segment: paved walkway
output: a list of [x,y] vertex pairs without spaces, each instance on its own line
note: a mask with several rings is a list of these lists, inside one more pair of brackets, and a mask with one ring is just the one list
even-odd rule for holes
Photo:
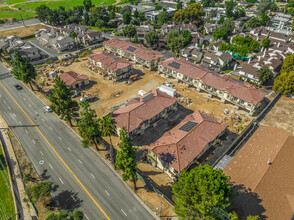
[[[12,145],[8,135],[8,130],[6,129],[1,129],[0,131],[2,135],[4,143],[2,144],[5,146],[9,156],[7,159],[9,161],[9,165],[12,166],[12,175],[16,178],[14,179],[16,184],[14,185],[14,190],[18,190],[18,193],[15,193],[19,196],[16,196],[17,203],[21,203],[23,215],[25,217],[21,220],[32,220],[32,216],[37,216],[37,215],[32,208],[30,208],[23,202],[23,198],[25,198],[26,197],[24,187],[24,185],[22,181],[20,170]],[[7,128],[8,126],[0,114],[0,116],[0,127],[3,128]]]

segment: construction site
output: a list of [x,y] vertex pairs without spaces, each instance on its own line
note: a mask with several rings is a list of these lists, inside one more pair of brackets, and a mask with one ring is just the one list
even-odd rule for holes
[[[116,107],[122,105],[132,98],[137,97],[140,90],[147,92],[160,86],[166,82],[165,78],[160,77],[157,71],[151,71],[146,69],[139,65],[134,64],[133,69],[140,74],[135,75],[131,81],[126,80],[119,82],[114,82],[90,70],[87,57],[83,57],[68,61],[56,61],[49,64],[44,64],[37,69],[38,74],[37,82],[44,92],[49,92],[54,84],[54,78],[50,77],[48,73],[55,72],[58,74],[73,71],[79,74],[87,75],[89,78],[91,86],[84,89],[75,98],[78,102],[82,96],[87,94],[95,98],[91,103],[92,108],[96,110],[98,117],[99,117],[112,111]],[[240,133],[250,122],[252,118],[248,116],[247,112],[241,110],[237,110],[232,104],[225,104],[221,102],[218,99],[209,97],[208,94],[196,92],[193,88],[189,88],[185,85],[172,81],[179,97],[179,103],[185,107],[194,111],[198,110],[203,111],[212,116],[227,123],[229,130],[235,133]],[[100,52],[103,48],[99,48],[92,51],[92,53]]]

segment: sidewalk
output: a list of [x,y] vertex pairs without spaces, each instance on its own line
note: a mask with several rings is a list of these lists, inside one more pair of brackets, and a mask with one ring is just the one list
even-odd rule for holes
[[[20,198],[16,198],[17,202],[21,203],[24,220],[32,220],[32,216],[36,218],[37,215],[32,208],[28,207],[26,203],[23,202],[23,198],[27,197],[25,193],[24,186],[21,175],[19,165],[14,152],[10,139],[8,135],[8,130],[6,129],[1,129],[0,131],[4,140],[9,157],[6,159],[9,161],[9,165],[12,166],[12,171],[11,175],[13,176],[16,183],[16,186],[18,190],[18,194],[20,195]],[[0,127],[5,128],[9,127],[8,126],[0,114]]]

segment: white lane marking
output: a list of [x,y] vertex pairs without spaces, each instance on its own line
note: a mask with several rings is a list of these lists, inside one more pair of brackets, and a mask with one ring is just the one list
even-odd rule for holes
[[45,121],[42,117],[42,121],[45,122]]
[[53,169],[52,165],[49,163],[50,168]]
[[91,176],[95,179],[95,177],[91,172]]
[[25,131],[28,135],[28,131],[26,130]]
[[72,194],[71,196],[74,201],[76,201],[76,200],[73,196]]
[[35,144],[36,144],[34,140],[31,141]]
[[37,114],[39,113],[37,111],[33,111]]
[[81,160],[79,159],[78,161],[82,164],[83,164]]
[[127,215],[122,208],[121,210],[126,217]]
[[41,155],[43,156],[44,155],[42,151],[40,151]]
[[8,106],[8,109],[11,110],[10,106]]
[[19,124],[22,125],[22,124],[19,120]]
[[26,100],[24,97],[23,100]]
[[61,179],[60,177],[59,179],[62,184],[64,184],[64,183]]
[[0,96],[1,98],[1,93]]
[[5,102],[7,101],[3,100],[4,103],[7,103]]
[[49,127],[50,130],[53,130],[52,127]]
[[58,136],[58,137],[61,141],[61,137]]
[[31,106],[33,105],[29,104],[30,107],[33,107]]
[[86,214],[84,214],[87,219],[88,220],[89,220],[89,219]]
[[13,116],[16,117],[16,115],[17,114],[13,113]]
[[68,146],[68,150],[71,151],[71,150]]
[[105,191],[108,196],[110,196],[110,195],[106,189]]

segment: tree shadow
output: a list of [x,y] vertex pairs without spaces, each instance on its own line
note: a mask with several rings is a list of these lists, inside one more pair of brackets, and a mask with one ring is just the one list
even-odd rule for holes
[[7,169],[7,164],[6,164],[4,156],[1,154],[0,155],[0,162],[1,162],[0,166],[0,170]]
[[41,180],[44,181],[48,180],[50,177],[51,176],[47,175],[48,170],[46,169],[44,169],[42,173],[40,175]]
[[237,196],[231,200],[231,204],[230,208],[237,213],[241,220],[242,219],[246,219],[246,217],[250,215],[254,216],[257,215],[262,219],[266,219],[266,217],[263,213],[265,212],[265,208],[261,205],[262,200],[257,193],[253,192],[250,188],[246,188],[243,184],[237,185],[230,184],[233,186],[233,193],[237,193]]
[[64,190],[54,197],[52,198],[50,206],[52,207],[56,207],[60,210],[72,211],[75,209],[80,208],[82,202],[84,202],[76,195],[79,194],[68,190]]

